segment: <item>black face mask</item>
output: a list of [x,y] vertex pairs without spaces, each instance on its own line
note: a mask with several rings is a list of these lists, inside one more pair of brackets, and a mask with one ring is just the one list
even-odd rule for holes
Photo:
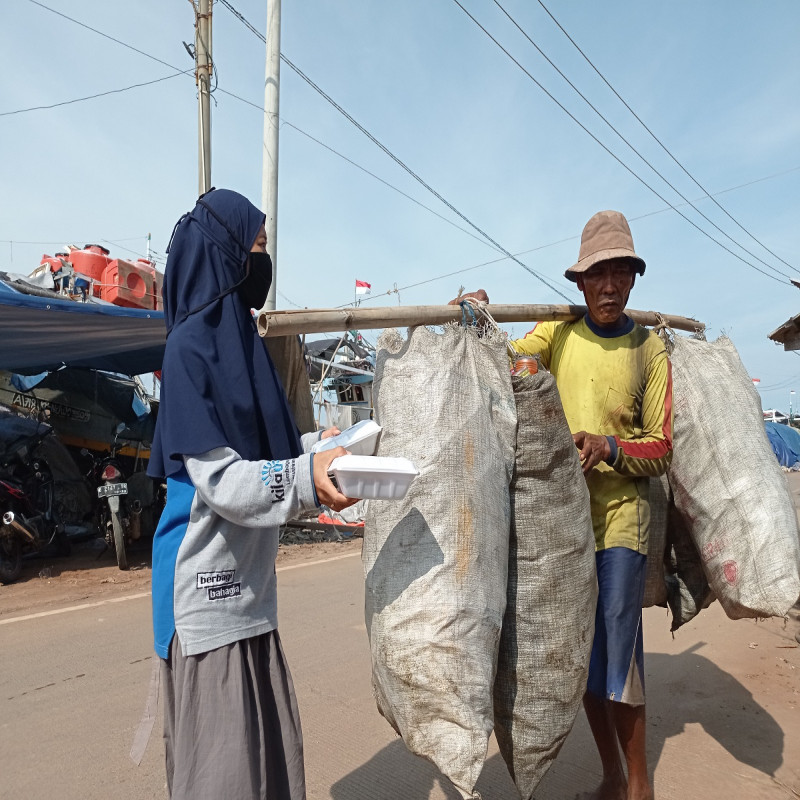
[[265,304],[272,280],[272,264],[270,254],[263,252],[252,252],[248,255],[247,266],[247,276],[237,288],[238,293],[248,308],[261,309]]

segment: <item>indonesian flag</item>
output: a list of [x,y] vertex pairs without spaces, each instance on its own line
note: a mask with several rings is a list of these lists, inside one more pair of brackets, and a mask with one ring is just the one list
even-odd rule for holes
[[358,295],[369,294],[371,289],[371,284],[364,281],[356,280],[355,283],[355,293]]

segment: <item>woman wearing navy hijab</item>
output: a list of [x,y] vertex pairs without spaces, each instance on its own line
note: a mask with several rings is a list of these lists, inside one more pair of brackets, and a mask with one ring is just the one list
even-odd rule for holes
[[229,190],[211,190],[177,223],[169,250],[163,293],[167,333],[160,406],[149,469],[150,476],[167,479],[167,502],[154,538],[152,591],[155,646],[164,687],[164,731],[168,788],[172,800],[254,800],[302,800],[306,798],[301,727],[293,685],[278,636],[275,562],[281,523],[323,504],[338,511],[356,501],[341,495],[326,475],[331,461],[346,452],[341,448],[313,455],[307,452],[320,434],[298,435],[281,383],[250,313],[264,304],[271,281],[271,264],[266,250],[265,215],[242,196]]

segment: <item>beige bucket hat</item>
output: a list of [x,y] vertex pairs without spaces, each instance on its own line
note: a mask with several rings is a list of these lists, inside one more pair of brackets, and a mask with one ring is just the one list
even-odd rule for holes
[[578,262],[565,271],[565,277],[575,283],[579,274],[585,272],[594,265],[602,261],[622,257],[630,259],[636,271],[642,276],[645,270],[645,261],[636,255],[628,222],[622,213],[609,210],[599,212],[591,217],[583,229]]

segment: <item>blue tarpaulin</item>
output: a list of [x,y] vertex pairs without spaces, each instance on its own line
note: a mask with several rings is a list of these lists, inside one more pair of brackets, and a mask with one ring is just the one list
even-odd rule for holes
[[0,281],[0,369],[29,374],[58,369],[63,366],[82,367],[132,375],[144,374],[161,369],[166,338],[163,312],[124,308],[108,304],[77,302],[57,296],[38,296],[15,290],[12,281]]
[[774,452],[781,466],[791,468],[800,462],[800,431],[787,425],[771,422],[765,422],[765,428]]

